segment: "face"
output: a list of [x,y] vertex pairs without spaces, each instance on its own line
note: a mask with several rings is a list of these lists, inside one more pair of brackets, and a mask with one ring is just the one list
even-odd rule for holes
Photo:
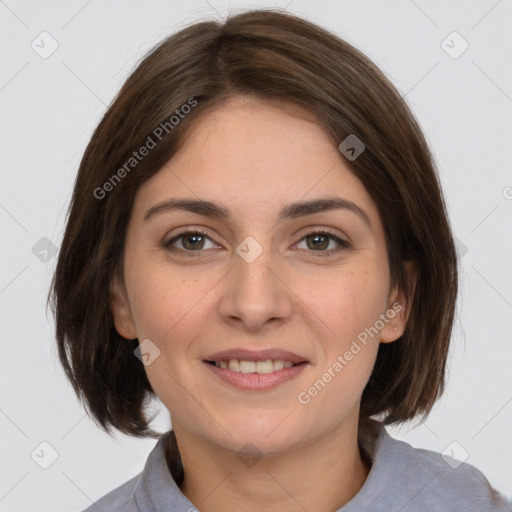
[[[123,284],[113,283],[111,305],[117,329],[124,338],[144,340],[145,367],[150,383],[177,423],[189,432],[220,447],[235,451],[250,441],[263,453],[278,453],[313,441],[357,419],[361,396],[373,368],[380,343],[392,342],[403,333],[406,317],[401,291],[391,289],[384,233],[377,208],[363,185],[348,167],[340,153],[317,124],[255,100],[238,98],[206,115],[194,127],[178,152],[159,172],[144,183],[137,192],[126,236]],[[225,215],[212,215],[213,209],[185,209],[161,205],[170,200],[213,201]],[[346,207],[286,208],[293,204],[327,199],[343,200]],[[208,362],[216,359],[226,369]]]

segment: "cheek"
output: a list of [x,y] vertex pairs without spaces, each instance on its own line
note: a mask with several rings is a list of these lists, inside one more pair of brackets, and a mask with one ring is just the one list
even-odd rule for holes
[[[385,308],[387,293],[387,280],[379,276],[377,266],[373,270],[369,264],[364,270],[353,270],[342,275],[337,280],[325,281],[322,292],[313,293],[309,292],[307,299],[310,307],[328,329],[329,335],[323,339],[323,354],[315,371],[315,378],[321,380],[316,387],[318,395],[317,406],[334,407],[334,412],[341,403],[355,407],[373,369],[379,345],[378,321]],[[327,392],[320,392],[324,383]]]
[[212,275],[196,276],[192,279],[183,278],[183,273],[169,265],[150,264],[146,262],[138,267],[141,271],[133,275],[132,283],[132,308],[139,337],[149,338],[162,346],[176,339],[186,339],[184,331],[198,324],[202,309],[201,304],[214,284]]
[[153,389],[168,409],[186,417],[194,410],[194,402],[190,400],[191,387],[186,384],[189,371],[187,364],[190,346],[204,329],[200,327],[205,323],[204,314],[207,295],[214,283],[200,278],[186,279],[178,271],[167,266],[159,266],[155,264],[146,264],[145,270],[133,275],[132,283],[132,307],[138,335],[140,340],[150,339],[158,349],[158,355],[150,365],[145,366],[145,371]]
[[329,329],[331,341],[335,342],[337,349],[341,349],[362,332],[374,325],[385,308],[387,293],[387,281],[379,273],[377,266],[372,267],[371,263],[360,269],[353,269],[349,271],[321,281],[317,281],[314,286],[304,287],[304,299],[315,313]]

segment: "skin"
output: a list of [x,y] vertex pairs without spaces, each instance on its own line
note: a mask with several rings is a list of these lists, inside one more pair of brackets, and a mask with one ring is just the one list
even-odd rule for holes
[[[158,173],[138,189],[127,231],[123,282],[112,282],[111,306],[117,331],[127,339],[151,340],[161,353],[145,370],[153,389],[170,412],[185,471],[182,492],[202,511],[249,511],[333,511],[350,501],[364,484],[370,468],[363,462],[357,440],[358,414],[362,392],[374,366],[379,344],[394,342],[404,331],[409,309],[401,289],[391,289],[384,231],[375,203],[323,130],[314,122],[251,97],[237,97],[209,113],[194,125],[182,147]],[[281,348],[304,356],[310,362],[297,377],[267,391],[243,391],[221,381],[201,362],[214,352],[241,347],[251,349]],[[404,306],[307,405],[296,398],[313,385],[364,330],[372,325],[397,302]],[[278,211],[289,203],[335,195],[354,202],[367,213],[371,227],[348,209],[333,210],[275,223]],[[186,211],[168,211],[143,222],[147,209],[172,197],[219,201],[233,214],[229,220],[219,220]],[[240,257],[235,249],[249,235],[255,239],[264,251],[250,264]],[[347,249],[327,237],[319,250],[305,233],[311,228],[326,229],[352,245]],[[174,241],[175,254],[162,246],[186,228],[200,228],[208,234],[201,245],[186,237]],[[260,458],[253,464],[244,463],[238,453],[249,442]],[[413,279],[415,269],[406,267]]]

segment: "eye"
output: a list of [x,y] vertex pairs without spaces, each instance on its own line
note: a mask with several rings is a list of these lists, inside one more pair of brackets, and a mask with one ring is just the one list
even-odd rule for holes
[[[351,247],[351,245],[348,241],[340,239],[340,238],[324,229],[320,230],[316,229],[308,232],[300,241],[304,240],[308,249],[313,248],[313,251],[308,251],[316,253],[314,256],[326,257],[332,255],[332,253],[347,249]],[[331,242],[333,242],[338,245],[338,248],[327,250],[322,250],[327,248]]]
[[[199,229],[188,229],[181,232],[163,244],[164,248],[171,252],[184,254],[188,257],[195,257],[200,255],[202,249],[208,249],[205,245],[205,241],[211,241],[214,249],[217,244],[204,232]],[[314,249],[307,252],[314,252],[316,256],[324,257],[332,255],[335,252],[350,248],[351,244],[324,229],[315,229],[305,234],[299,242],[306,241],[307,249]],[[333,242],[338,245],[337,249],[324,250]],[[174,246],[178,243],[181,247]]]
[[[201,249],[204,249],[205,241],[206,240],[212,241],[214,246],[216,245],[211,238],[202,231],[198,229],[188,229],[183,231],[169,240],[168,242],[164,243],[164,247],[171,252],[178,253],[176,252],[184,253],[188,256],[192,257],[196,256],[193,252],[201,252]],[[173,247],[176,242],[180,243],[182,247],[181,248]]]

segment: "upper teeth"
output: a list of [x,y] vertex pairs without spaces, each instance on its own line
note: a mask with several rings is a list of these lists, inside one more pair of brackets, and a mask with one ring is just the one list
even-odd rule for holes
[[222,368],[228,368],[231,370],[246,374],[247,373],[259,373],[261,374],[268,373],[290,367],[295,364],[290,361],[286,361],[279,359],[274,360],[270,359],[263,361],[254,361],[234,359],[230,359],[229,361],[215,361],[215,366]]

